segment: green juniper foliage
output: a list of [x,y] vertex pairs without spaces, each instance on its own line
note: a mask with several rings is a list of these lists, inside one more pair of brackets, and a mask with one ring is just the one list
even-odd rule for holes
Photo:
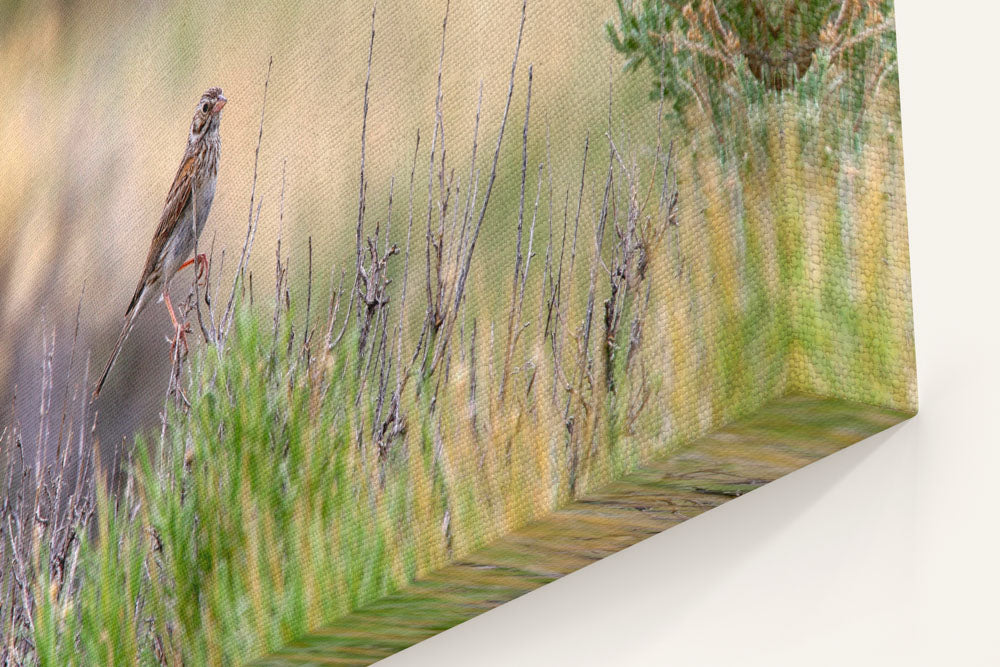
[[884,0],[701,0],[686,3],[680,0],[617,0],[618,22],[609,21],[604,28],[613,47],[625,56],[624,70],[634,71],[647,62],[653,78],[652,99],[666,98],[676,112],[693,102],[716,121],[735,106],[734,102],[759,103],[764,97],[792,89],[816,103],[845,103],[862,116],[874,91],[895,66],[895,36],[891,3]]

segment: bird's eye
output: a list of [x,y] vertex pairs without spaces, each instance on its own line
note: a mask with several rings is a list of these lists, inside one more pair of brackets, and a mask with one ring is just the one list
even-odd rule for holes
[[203,113],[207,113],[209,109],[209,105],[207,102],[202,105],[202,111]]

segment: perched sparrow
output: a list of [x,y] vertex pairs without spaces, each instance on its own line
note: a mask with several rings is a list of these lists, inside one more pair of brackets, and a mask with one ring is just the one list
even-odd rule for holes
[[227,101],[220,88],[213,87],[206,91],[199,101],[194,114],[183,158],[174,178],[149,251],[143,272],[125,315],[123,327],[107,365],[94,391],[94,399],[98,396],[118,355],[139,314],[152,296],[159,292],[167,308],[175,329],[174,345],[183,341],[184,325],[178,321],[170,300],[168,288],[171,278],[181,269],[197,260],[200,276],[206,262],[204,255],[188,260],[208,216],[215,193],[220,148],[219,127],[221,112]]

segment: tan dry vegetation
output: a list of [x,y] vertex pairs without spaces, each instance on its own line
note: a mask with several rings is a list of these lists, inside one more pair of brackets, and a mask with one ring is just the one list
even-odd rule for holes
[[[10,405],[9,387],[17,385],[23,406],[38,394],[39,334],[43,307],[47,330],[69,328],[83,281],[87,282],[81,338],[98,364],[108,352],[140,269],[184,140],[193,102],[208,85],[220,85],[230,99],[222,125],[223,146],[219,188],[202,246],[227,249],[229,270],[242,241],[261,98],[261,82],[270,55],[275,61],[258,187],[264,203],[255,273],[270,274],[282,169],[286,167],[285,246],[296,265],[305,257],[307,236],[313,235],[318,265],[349,261],[358,175],[359,126],[369,6],[363,3],[296,2],[254,5],[240,2],[144,4],[105,2],[99,6],[50,2],[22,7],[7,26],[0,47],[0,89],[5,90],[0,121],[0,295],[0,403]],[[603,2],[574,3],[541,2],[530,5],[521,59],[535,68],[534,112],[539,127],[547,126],[555,180],[573,180],[585,131],[603,127],[611,51],[600,35],[608,8]],[[404,180],[417,128],[430,137],[443,2],[425,0],[409,3],[386,2],[380,8],[370,101],[368,162],[371,217],[383,215],[390,177]],[[445,56],[443,113],[451,133],[445,139],[451,162],[466,163],[479,84],[483,83],[482,143],[487,146],[496,136],[520,6],[506,2],[484,11],[474,3],[452,3]],[[159,386],[146,378],[165,377],[168,361],[162,342],[166,314],[155,305],[144,314],[125,351],[119,377],[109,389],[100,435],[113,442],[151,421],[162,403]],[[484,226],[482,246],[506,248],[512,233],[507,220],[492,219]],[[640,81],[622,81],[626,98],[642,99],[645,91]],[[532,162],[544,159],[544,133],[533,139]],[[650,134],[649,113],[629,131]],[[502,164],[513,169],[516,148],[505,152]],[[293,269],[292,285],[300,288],[306,277]],[[512,108],[523,106],[523,89],[518,89]]]
[[[847,115],[817,115],[810,106],[776,94],[746,119],[734,118],[722,152],[715,127],[701,114],[685,118],[674,156],[680,202],[675,226],[664,199],[642,197],[659,158],[655,105],[639,104],[642,86],[621,85],[612,92],[612,128],[607,134],[607,89],[598,38],[581,34],[581,61],[565,63],[570,81],[550,82],[536,16],[543,10],[531,7],[497,182],[470,277],[467,301],[445,313],[456,334],[427,344],[440,367],[416,366],[400,403],[407,426],[385,440],[378,432],[386,390],[359,370],[366,353],[359,316],[341,345],[281,344],[301,322],[302,289],[272,335],[269,316],[280,173],[286,164],[285,252],[293,283],[304,280],[303,242],[311,234],[318,249],[316,302],[325,305],[329,262],[353,252],[360,93],[368,10],[357,16],[357,43],[314,69],[343,68],[347,92],[340,107],[313,107],[309,90],[328,90],[327,78],[300,79],[276,66],[269,97],[260,185],[265,204],[256,246],[257,310],[243,303],[231,345],[205,346],[190,370],[190,411],[173,413],[156,464],[142,469],[128,498],[142,526],[98,501],[109,535],[86,559],[87,583],[52,595],[54,646],[72,652],[77,610],[83,626],[136,607],[140,587],[154,624],[128,619],[117,625],[120,656],[142,651],[216,661],[272,647],[371,600],[628,471],[640,461],[747,413],[788,389],[829,392],[911,409],[914,399],[900,148],[893,141],[899,93],[887,88],[858,146]],[[418,156],[408,329],[395,368],[410,357],[424,312],[423,234],[427,218],[436,226],[441,189],[436,180],[427,211],[427,157],[436,60],[420,63],[417,84],[400,75],[399,45],[412,25],[391,10],[378,18],[368,139],[366,236],[384,215],[389,183],[395,174],[395,230],[399,234],[415,131],[399,117],[426,122]],[[511,34],[456,11],[450,17],[444,68],[445,144],[456,175],[465,174],[478,78],[469,76],[470,61],[486,68],[479,165],[492,150],[509,67]],[[557,342],[542,333],[546,240],[559,247],[562,207],[575,199],[587,130],[591,130],[575,267],[564,274]],[[229,166],[231,182],[214,215],[219,236],[242,237],[252,166]],[[521,302],[513,240],[519,220],[526,227],[540,198],[534,261]],[[94,238],[98,284],[84,300],[87,317],[120,286],[105,238]],[[249,159],[256,136],[256,103],[225,117],[238,146],[234,160]],[[427,279],[453,293],[456,232],[469,222],[457,215],[448,222],[444,269]],[[628,325],[606,337],[611,303],[626,324],[644,322],[635,359],[610,363],[612,341],[621,356],[631,346]],[[257,99],[260,83],[248,56],[242,74],[220,83],[231,99]],[[663,242],[637,245],[624,230],[651,219]],[[528,64],[535,71],[530,130],[521,167]],[[159,17],[191,39],[202,29],[173,15]],[[439,48],[439,16],[430,34],[410,36],[429,50]],[[254,51],[274,35],[257,34],[232,47]],[[105,655],[101,639],[78,631],[93,655]],[[483,31],[479,42],[466,42],[463,20]],[[116,587],[125,563],[137,589]],[[554,189],[549,200],[546,171],[535,172],[548,155]],[[392,300],[382,332],[399,317]],[[480,51],[483,44],[496,46],[498,63]],[[111,152],[140,164],[130,147]],[[586,335],[588,299],[593,308],[593,331]],[[614,288],[635,290],[619,304]],[[144,235],[135,241],[137,258],[146,250]],[[523,178],[524,216],[516,215]],[[608,224],[602,241],[594,241],[603,219]],[[413,107],[402,105],[412,84]],[[313,16],[299,6],[298,22]]]

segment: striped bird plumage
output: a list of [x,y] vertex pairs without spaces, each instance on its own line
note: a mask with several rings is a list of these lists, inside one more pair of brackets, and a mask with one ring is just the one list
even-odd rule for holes
[[220,151],[219,127],[221,112],[227,101],[220,88],[210,88],[200,98],[192,120],[185,152],[174,178],[149,250],[142,274],[125,314],[123,327],[107,365],[95,388],[94,397],[98,396],[137,317],[152,296],[160,292],[164,297],[172,320],[177,324],[167,291],[170,281],[191,254],[207,219],[214,198]]

